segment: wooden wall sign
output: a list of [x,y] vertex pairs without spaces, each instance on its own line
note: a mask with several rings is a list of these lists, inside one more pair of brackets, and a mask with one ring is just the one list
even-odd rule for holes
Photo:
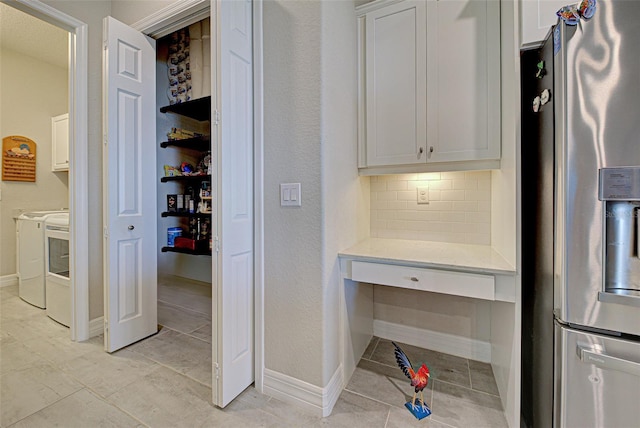
[[36,143],[30,139],[22,136],[9,136],[2,139],[2,181],[13,181],[36,182]]

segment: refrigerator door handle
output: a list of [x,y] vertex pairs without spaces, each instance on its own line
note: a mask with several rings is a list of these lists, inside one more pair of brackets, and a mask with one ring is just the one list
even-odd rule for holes
[[627,360],[608,355],[604,353],[595,351],[591,349],[578,345],[576,350],[581,361],[592,364],[604,369],[614,370],[623,372],[640,377],[640,363]]

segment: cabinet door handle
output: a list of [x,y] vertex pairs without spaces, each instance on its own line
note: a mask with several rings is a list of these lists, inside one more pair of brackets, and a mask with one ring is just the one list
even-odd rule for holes
[[423,147],[420,147],[419,150],[419,154],[422,154],[424,151]]
[[416,277],[410,277],[410,280],[414,282],[418,282],[420,280]]
[[434,149],[434,147],[432,146],[430,146],[429,151],[431,153],[433,153]]
[[134,226],[133,225],[129,225],[128,228],[128,230],[134,230]]

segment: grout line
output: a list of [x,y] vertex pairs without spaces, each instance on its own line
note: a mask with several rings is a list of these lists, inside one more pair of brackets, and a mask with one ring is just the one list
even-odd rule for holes
[[434,382],[439,382],[458,387],[477,393],[483,394],[488,396],[500,398],[500,396],[499,395],[495,395],[484,391],[472,389],[465,386],[446,381],[438,379],[434,379]]
[[399,406],[392,405],[390,404],[368,396],[356,391],[345,388],[344,390],[356,395],[361,396],[359,397],[365,398],[378,403],[381,404],[391,407],[391,406],[400,408],[399,407]]
[[157,300],[158,302],[171,307],[175,308],[179,308],[186,311],[197,315],[202,317],[211,319],[212,315],[212,314],[207,313],[198,311],[185,306],[179,305],[172,302],[168,302],[164,300],[162,300],[158,298]]
[[391,408],[389,408],[387,415],[387,417],[385,421],[384,427],[386,428],[389,422],[391,410]]

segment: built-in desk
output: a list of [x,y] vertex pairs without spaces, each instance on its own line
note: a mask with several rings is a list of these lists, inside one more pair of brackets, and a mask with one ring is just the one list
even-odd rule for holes
[[[375,238],[369,238],[339,253],[342,277],[343,363],[346,384],[373,335],[373,284],[460,296],[491,301],[491,348],[487,359],[491,362],[505,410],[505,415],[511,427],[519,425],[520,375],[520,300],[519,279],[515,268],[489,246]],[[411,343],[418,346],[429,348],[429,343]],[[477,359],[475,355],[459,355],[468,358]]]

